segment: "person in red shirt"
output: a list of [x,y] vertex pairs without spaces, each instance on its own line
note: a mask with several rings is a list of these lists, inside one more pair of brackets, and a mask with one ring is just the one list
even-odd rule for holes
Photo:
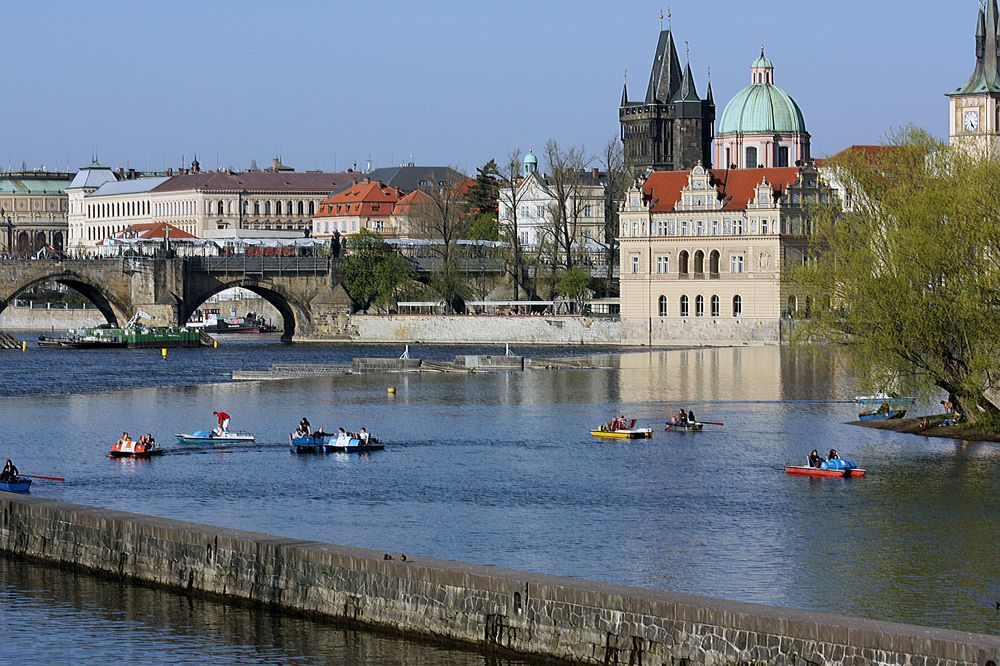
[[230,415],[223,411],[216,411],[212,413],[218,418],[218,425],[216,432],[219,436],[228,433],[228,428],[230,421]]

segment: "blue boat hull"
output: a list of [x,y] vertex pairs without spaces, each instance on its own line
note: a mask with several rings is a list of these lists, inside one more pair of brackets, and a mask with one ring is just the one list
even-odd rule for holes
[[23,493],[29,492],[32,481],[29,478],[19,477],[16,480],[0,482],[0,491]]
[[218,444],[243,444],[256,442],[255,436],[249,433],[231,433],[221,436],[215,436],[211,433],[207,431],[199,431],[189,434],[176,434],[175,436],[180,443],[185,444],[215,445]]
[[896,419],[900,419],[904,417],[906,413],[906,410],[891,410],[887,412],[871,412],[859,414],[859,421],[874,421]]
[[383,450],[384,446],[377,442],[364,443],[355,437],[347,438],[341,437],[330,441],[333,435],[314,436],[292,438],[290,448],[293,453],[302,454],[310,454],[331,452],[342,453],[362,453]]

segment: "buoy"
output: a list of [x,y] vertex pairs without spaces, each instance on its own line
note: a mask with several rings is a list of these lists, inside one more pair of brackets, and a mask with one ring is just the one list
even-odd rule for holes
[[168,354],[168,352],[167,348],[161,348],[161,354],[162,358],[166,359]]
[[22,341],[21,344],[21,348],[22,352],[26,352],[27,346],[27,345],[26,341]]
[[387,393],[390,395],[395,395],[396,391],[396,388],[394,387],[388,387],[387,389]]
[[213,348],[216,349],[218,348],[218,340],[213,338]]

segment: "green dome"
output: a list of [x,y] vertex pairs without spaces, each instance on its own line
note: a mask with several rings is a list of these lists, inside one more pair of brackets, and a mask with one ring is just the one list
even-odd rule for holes
[[803,114],[795,101],[781,89],[771,84],[752,84],[741,91],[728,103],[722,115],[717,135],[748,134],[806,134],[806,128]]
[[525,156],[522,162],[526,165],[530,164],[537,165],[538,163],[537,157],[533,153],[529,151]]
[[773,63],[765,56],[762,50],[760,57],[753,63],[752,68],[774,68]]

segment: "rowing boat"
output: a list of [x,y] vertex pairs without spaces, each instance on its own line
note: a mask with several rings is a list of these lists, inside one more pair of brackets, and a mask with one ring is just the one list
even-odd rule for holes
[[19,476],[9,481],[0,481],[0,491],[23,493],[29,492],[32,481],[31,479]]
[[703,430],[704,425],[702,422],[676,423],[667,422],[665,430],[667,431],[690,432],[698,432]]
[[798,475],[816,477],[839,478],[843,478],[864,477],[867,470],[859,468],[839,469],[824,469],[807,466],[785,466],[786,473],[790,475]]

